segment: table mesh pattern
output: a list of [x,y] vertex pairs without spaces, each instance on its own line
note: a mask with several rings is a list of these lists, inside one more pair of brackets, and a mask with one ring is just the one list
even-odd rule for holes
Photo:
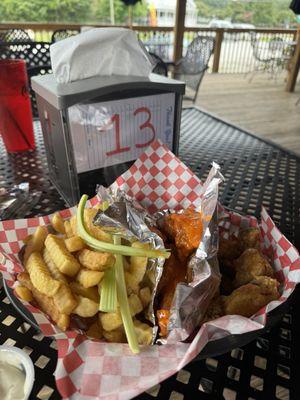
[[262,203],[264,205],[281,230],[300,248],[300,161],[299,157],[250,135],[238,128],[217,119],[192,107],[183,111],[181,127],[182,132],[179,149],[179,156],[197,175],[205,179],[208,173],[211,162],[215,161],[220,165],[225,181],[220,190],[222,204],[244,213],[259,216]]
[[[258,215],[261,203],[265,205],[281,228],[299,246],[299,158],[279,148],[253,137],[238,129],[196,109],[185,109],[182,115],[180,150],[180,158],[185,162],[201,177],[205,177],[208,173],[210,161],[214,160],[220,164],[226,180],[221,189],[221,197],[223,204],[241,211]],[[277,326],[251,343],[226,354],[202,360],[193,361],[177,374],[137,398],[141,400],[223,399],[230,400],[259,399],[263,400],[276,399],[300,399],[299,364],[299,345],[300,329],[297,305],[300,301],[300,291],[296,290],[287,312]],[[56,361],[55,342],[36,334],[33,328],[26,324],[13,308],[1,288],[0,297],[0,343],[13,344],[28,351],[34,362],[37,379],[31,399],[60,399],[53,377]],[[32,188],[43,191],[40,203],[30,211],[30,215],[45,214],[64,207],[64,203],[49,182],[44,148],[39,123],[35,123],[37,150],[8,156],[2,147],[0,164],[1,184],[9,185],[16,182],[29,181]]]

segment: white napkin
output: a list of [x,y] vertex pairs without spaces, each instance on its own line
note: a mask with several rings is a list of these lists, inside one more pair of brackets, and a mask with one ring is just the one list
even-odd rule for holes
[[50,52],[52,68],[56,80],[60,83],[65,83],[95,76],[108,75],[127,75],[148,77],[152,70],[153,66],[143,46],[139,41],[135,32],[129,29],[121,28],[95,28],[58,42],[50,46]]

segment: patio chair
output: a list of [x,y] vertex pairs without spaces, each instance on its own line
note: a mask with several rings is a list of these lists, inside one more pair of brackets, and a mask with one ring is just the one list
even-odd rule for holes
[[30,37],[26,31],[22,29],[8,29],[10,30],[0,32],[0,43],[15,42],[30,42],[32,41]]
[[214,46],[215,42],[214,38],[210,37],[201,36],[197,36],[189,45],[187,49],[186,55],[175,64],[174,69],[174,78],[180,80],[185,81],[187,86],[193,90],[194,90],[194,97],[185,96],[185,98],[190,99],[194,102],[196,100],[200,85],[203,78],[205,72],[208,68],[208,64],[211,56],[214,50]]
[[54,31],[51,38],[51,42],[54,43],[72,36],[79,34],[81,32],[78,30],[60,29]]
[[149,52],[150,55],[153,60],[156,64],[153,70],[153,73],[160,74],[158,75],[168,76],[168,70],[167,66],[163,60],[157,55],[155,53]]
[[32,67],[49,65],[51,64],[50,57],[50,43],[44,42],[35,42],[20,41],[16,42],[12,42],[0,43],[0,59],[22,59],[26,61],[28,67]]
[[251,44],[255,61],[255,65],[250,77],[249,82],[253,81],[254,75],[258,72],[266,72],[270,74],[270,78],[277,80],[278,73],[286,68],[291,56],[292,52],[292,46],[282,40],[282,38],[273,37],[268,41],[264,40],[260,35],[255,32],[250,32]]

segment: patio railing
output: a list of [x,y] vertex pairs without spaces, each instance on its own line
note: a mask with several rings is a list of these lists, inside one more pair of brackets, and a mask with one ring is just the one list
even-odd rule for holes
[[[288,44],[296,40],[296,30],[272,29],[229,29],[188,27],[185,28],[183,44],[183,54],[185,54],[188,45],[196,35],[209,36],[214,37],[216,41],[214,55],[211,60],[209,67],[209,72],[232,73],[245,73],[253,70],[255,61],[251,44],[251,37],[250,32],[256,32],[260,41],[263,45],[263,52],[267,52],[273,41],[286,43]],[[174,39],[173,27],[162,27],[134,26],[131,28],[137,31],[139,37],[144,43],[149,50],[157,54],[165,61],[173,61]],[[80,30],[82,25],[74,24],[59,24],[55,23],[51,24],[27,23],[2,23],[0,26],[0,31],[12,28],[21,28],[27,31],[33,41],[37,41],[50,42],[53,32],[59,29]],[[99,27],[104,25],[92,25]]]

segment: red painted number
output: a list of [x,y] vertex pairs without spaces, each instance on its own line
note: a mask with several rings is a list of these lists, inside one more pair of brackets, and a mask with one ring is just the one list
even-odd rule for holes
[[152,136],[150,140],[144,143],[136,144],[137,149],[138,148],[141,148],[149,146],[153,141],[155,138],[155,131],[154,127],[150,121],[151,119],[151,111],[146,107],[140,107],[134,111],[134,116],[135,116],[139,113],[146,113],[148,116],[147,120],[142,124],[139,126],[140,130],[147,128],[149,128],[152,133]]
[[130,149],[130,147],[121,147],[120,140],[120,118],[119,114],[114,114],[111,119],[111,123],[115,123],[115,130],[116,146],[115,150],[113,150],[109,152],[106,153],[107,156],[111,156],[117,154],[129,151]]

